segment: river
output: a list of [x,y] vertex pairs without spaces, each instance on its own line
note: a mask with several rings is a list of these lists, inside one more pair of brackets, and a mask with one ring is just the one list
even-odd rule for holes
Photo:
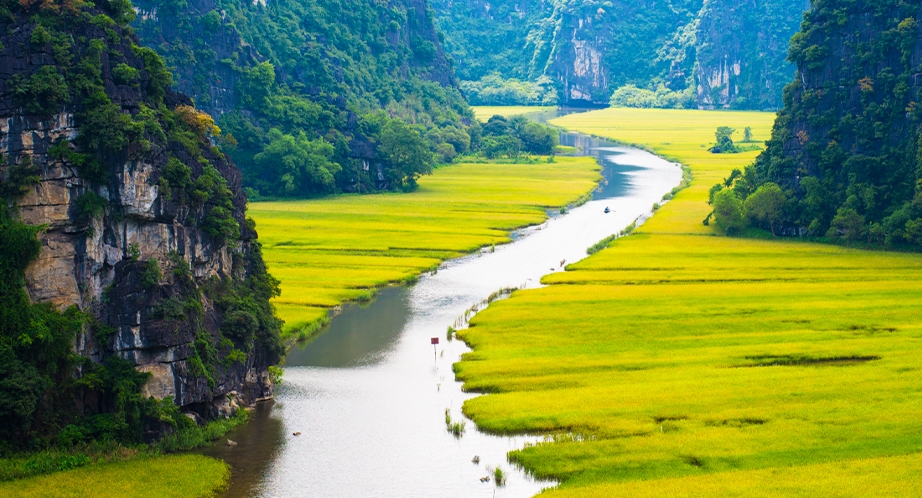
[[[528,497],[555,483],[534,480],[506,462],[506,453],[540,438],[523,436],[501,437],[480,433],[469,419],[463,436],[455,437],[445,429],[445,409],[459,421],[463,402],[477,395],[463,392],[451,368],[468,349],[461,341],[446,341],[446,329],[465,311],[500,288],[539,286],[540,277],[587,256],[586,247],[628,226],[681,181],[680,167],[646,152],[575,133],[561,133],[561,144],[578,147],[578,154],[596,156],[604,168],[604,178],[591,201],[541,225],[518,231],[514,243],[444,263],[436,273],[424,275],[414,286],[385,288],[370,305],[348,305],[319,338],[292,348],[286,360],[283,384],[277,390],[274,402],[259,405],[253,421],[227,435],[238,445],[215,444],[203,452],[226,460],[232,467],[230,486],[223,496],[236,497]],[[499,465],[508,477],[504,487],[480,480]],[[543,121],[558,114],[546,113],[532,118]],[[435,351],[429,340],[435,336],[441,340]]]

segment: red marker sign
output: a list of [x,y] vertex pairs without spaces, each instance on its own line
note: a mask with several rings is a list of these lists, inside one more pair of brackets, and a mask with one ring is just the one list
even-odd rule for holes
[[433,337],[431,340],[431,344],[434,345],[438,345],[439,343],[439,338],[437,337]]
[[439,343],[439,339],[438,337],[435,337],[431,338],[431,343],[433,346],[434,354],[434,358],[436,362],[437,360],[437,346]]

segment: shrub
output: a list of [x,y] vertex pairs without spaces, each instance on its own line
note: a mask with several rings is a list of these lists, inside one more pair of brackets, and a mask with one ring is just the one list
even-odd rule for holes
[[714,197],[714,216],[715,222],[719,228],[728,234],[733,234],[738,232],[745,227],[745,223],[743,215],[743,204],[733,189],[723,189],[716,193]]
[[162,275],[161,269],[158,261],[154,258],[150,258],[147,262],[144,270],[142,274],[142,287],[149,288],[159,285]]
[[87,220],[95,218],[101,215],[104,211],[108,204],[107,199],[93,191],[87,191],[76,199],[75,203],[77,207],[78,213],[81,218]]
[[70,91],[64,78],[52,64],[41,67],[38,71],[25,80],[20,76],[13,78],[13,97],[15,102],[24,108],[25,114],[47,116],[59,113],[70,100]]
[[753,193],[746,198],[744,205],[745,218],[751,222],[762,223],[768,226],[773,235],[775,235],[775,228],[780,225],[783,218],[784,212],[784,206],[787,200],[786,196],[777,184],[769,182],[761,186]]
[[138,70],[123,63],[119,63],[116,67],[112,69],[112,74],[114,79],[117,84],[126,85],[133,85],[137,83],[140,78],[140,74]]

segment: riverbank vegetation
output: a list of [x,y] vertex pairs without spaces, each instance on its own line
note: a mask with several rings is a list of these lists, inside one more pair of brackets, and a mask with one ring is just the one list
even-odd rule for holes
[[922,461],[922,395],[916,377],[922,366],[917,350],[921,332],[915,304],[922,298],[922,259],[918,255],[867,251],[803,242],[730,238],[701,222],[713,208],[707,203],[710,187],[753,161],[758,153],[712,154],[706,150],[716,126],[751,127],[755,139],[767,138],[773,114],[658,110],[613,109],[558,118],[557,125],[645,147],[691,167],[693,181],[629,237],[617,239],[593,256],[545,278],[546,288],[521,291],[481,312],[459,336],[475,348],[455,368],[466,389],[491,393],[465,402],[464,411],[483,429],[497,433],[542,432],[557,435],[547,442],[512,452],[510,457],[536,476],[562,480],[547,496],[703,496],[806,496],[821,488],[826,495],[859,496],[872,487],[894,496],[909,496],[922,491],[914,474]]
[[345,302],[370,300],[379,286],[414,281],[421,272],[435,270],[441,262],[490,245],[506,243],[512,230],[545,221],[547,208],[558,208],[577,201],[591,192],[600,178],[598,165],[593,158],[561,157],[550,163],[544,160],[527,164],[493,162],[458,164],[441,167],[419,181],[419,189],[411,194],[348,195],[314,200],[252,203],[248,212],[257,223],[265,259],[273,275],[281,281],[282,294],[274,301],[288,335],[310,336],[325,323],[330,309]]
[[473,108],[475,118],[481,121],[485,121],[494,116],[502,116],[507,118],[520,115],[527,116],[531,114],[555,111],[556,108],[552,106],[478,106]]

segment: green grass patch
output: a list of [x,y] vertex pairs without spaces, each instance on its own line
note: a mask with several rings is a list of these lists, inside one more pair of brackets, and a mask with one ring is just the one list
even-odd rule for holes
[[60,498],[82,498],[88,496],[103,498],[143,497],[160,498],[173,497],[191,498],[212,496],[224,486],[229,476],[229,469],[226,462],[198,455],[173,455],[169,456],[153,456],[124,461],[99,464],[44,476],[30,478],[0,484],[0,495],[19,498],[55,497]]

